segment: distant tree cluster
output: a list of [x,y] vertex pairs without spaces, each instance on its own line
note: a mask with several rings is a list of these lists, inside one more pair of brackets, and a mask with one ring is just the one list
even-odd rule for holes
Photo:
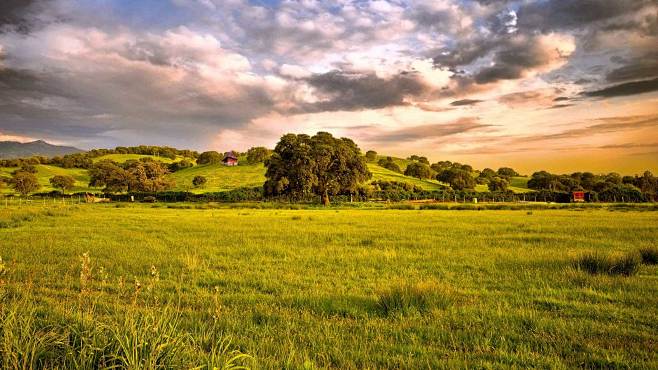
[[367,161],[370,162],[375,162],[375,161],[377,158],[378,154],[376,151],[372,150],[368,150],[365,155]]
[[449,184],[453,190],[473,189],[476,184],[473,168],[469,165],[457,163],[458,162],[440,161],[439,162],[432,164],[431,167],[436,173],[436,180]]
[[433,173],[432,169],[428,165],[421,162],[411,162],[404,171],[404,175],[407,176],[414,177],[420,179],[429,179],[432,177]]
[[170,159],[174,159],[178,156],[194,159],[200,155],[195,151],[185,149],[183,150],[165,146],[147,146],[143,145],[134,147],[117,147],[113,149],[93,149],[87,152],[70,154],[62,156],[57,156],[50,158],[42,156],[37,156],[26,158],[0,160],[0,167],[20,167],[26,164],[30,164],[35,165],[39,164],[50,165],[66,168],[79,168],[88,169],[93,166],[93,159],[103,156],[113,154],[129,154],[148,155],[166,158]]
[[654,176],[650,171],[646,171],[640,176],[622,176],[616,173],[601,174],[597,175],[590,172],[577,172],[570,174],[561,174],[563,175],[552,174],[546,171],[539,171],[532,174],[531,178],[528,182],[528,188],[536,190],[546,190],[556,192],[586,191],[595,194],[598,199],[607,201],[639,199],[643,196],[649,199],[656,199],[658,192],[658,177]]
[[197,164],[203,165],[212,164],[216,164],[221,163],[224,157],[223,155],[216,151],[207,151],[200,154],[197,159]]
[[422,163],[427,165],[431,164],[430,163],[427,157],[415,155],[411,155],[411,156],[407,158],[409,160]]
[[512,178],[520,175],[513,169],[508,167],[503,167],[495,171],[490,168],[486,168],[481,171],[476,179],[476,183],[481,184],[487,185],[489,190],[499,192],[503,191],[507,191],[510,184],[511,177]]
[[402,173],[402,171],[398,164],[394,161],[392,157],[389,156],[385,158],[381,158],[378,162],[379,166],[398,173]]
[[253,147],[248,150],[246,155],[247,157],[247,162],[250,164],[263,163],[272,156],[272,150],[268,149],[264,147]]
[[168,166],[169,171],[173,173],[181,170],[193,167],[195,165],[190,160],[186,159],[182,159],[181,161],[175,162],[170,163]]
[[121,164],[108,160],[101,161],[95,164],[90,170],[90,186],[99,187],[104,187],[105,191],[113,193],[126,191],[147,192],[165,191],[171,188],[175,185],[172,180],[164,176],[170,172],[165,164],[148,158],[143,158],[139,160],[131,160]]
[[324,205],[329,204],[330,195],[355,192],[360,184],[371,178],[371,174],[367,168],[366,162],[358,147],[350,138],[334,138],[331,134],[324,132],[318,132],[315,136],[288,134],[283,136],[275,148],[272,155],[266,162],[266,181],[264,185],[265,194],[269,196],[283,195],[302,198],[310,194],[320,195]]

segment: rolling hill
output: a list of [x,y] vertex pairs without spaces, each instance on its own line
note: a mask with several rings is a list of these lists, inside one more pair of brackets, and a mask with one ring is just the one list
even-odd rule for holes
[[[265,180],[265,167],[261,164],[249,165],[244,161],[238,166],[228,167],[221,164],[198,165],[166,175],[177,183],[173,190],[182,191],[188,191],[196,193],[225,191],[243,187],[254,187],[261,186]],[[54,190],[50,185],[49,179],[56,175],[70,175],[76,179],[76,186],[71,192],[98,191],[102,189],[88,187],[89,177],[87,170],[74,168],[70,169],[47,165],[36,165],[37,171],[37,176],[42,187],[38,192],[46,192]],[[426,190],[438,190],[447,186],[438,181],[413,178],[381,167],[375,163],[368,163],[368,168],[373,175],[371,181],[379,180],[405,182],[416,185]],[[111,154],[94,158],[94,162],[107,159],[121,163],[126,161],[147,157],[167,163],[180,160],[182,157],[175,160],[147,155],[131,154]],[[528,178],[522,177],[512,178],[510,189],[518,193],[528,192],[527,185]],[[200,188],[193,188],[192,179],[196,176],[205,176],[207,181],[206,185]],[[0,168],[0,177],[10,177],[15,168]],[[403,171],[411,161],[399,158],[393,158]],[[6,187],[0,188],[0,194],[9,194],[13,193],[12,189]],[[477,185],[476,191],[487,191],[487,187],[483,185]]]
[[83,150],[68,146],[61,146],[50,144],[41,140],[24,143],[13,141],[0,141],[0,159],[5,159],[22,158],[34,156],[43,156],[50,157],[83,152]]

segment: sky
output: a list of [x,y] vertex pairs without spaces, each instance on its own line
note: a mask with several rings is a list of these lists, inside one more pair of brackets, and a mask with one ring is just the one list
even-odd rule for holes
[[658,4],[653,0],[508,1],[504,0],[391,0],[287,1],[279,0],[1,0],[0,5],[0,140],[28,141],[37,139],[89,149],[129,145],[165,145],[198,150],[245,150],[252,146],[273,147],[283,134],[325,132],[354,139],[363,151],[370,149],[395,156],[424,155],[433,161],[446,160],[468,163],[477,168],[510,166],[527,173],[542,169],[563,173],[581,170],[630,174],[648,169],[658,173]]

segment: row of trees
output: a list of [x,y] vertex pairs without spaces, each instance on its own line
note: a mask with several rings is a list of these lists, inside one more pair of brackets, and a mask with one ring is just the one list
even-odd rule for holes
[[634,197],[636,192],[644,194],[650,199],[656,199],[658,194],[658,177],[654,176],[650,171],[645,171],[642,175],[628,176],[622,176],[618,173],[598,174],[594,174],[590,172],[577,172],[570,174],[552,174],[546,171],[539,171],[532,174],[531,178],[528,182],[528,188],[536,190],[544,190],[562,192],[582,191],[595,192],[598,194],[610,194],[618,199]]
[[132,147],[117,147],[113,149],[93,149],[87,152],[71,154],[53,157],[35,156],[27,158],[9,159],[0,160],[0,167],[21,167],[25,165],[35,165],[39,164],[50,165],[66,168],[79,168],[88,169],[93,166],[93,159],[103,156],[113,154],[129,154],[148,155],[172,159],[179,157],[183,157],[193,161],[199,156],[198,152],[191,150],[181,149],[165,146],[148,146],[143,145]]

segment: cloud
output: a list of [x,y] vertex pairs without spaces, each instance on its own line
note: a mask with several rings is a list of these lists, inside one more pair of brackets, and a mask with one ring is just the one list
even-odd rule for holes
[[625,96],[647,93],[655,91],[658,91],[658,78],[655,79],[631,82],[629,82],[610,86],[597,90],[587,91],[582,94],[588,97],[594,97],[607,98]]
[[377,126],[372,126],[364,129],[362,128],[354,130],[363,141],[370,143],[398,143],[413,142],[421,140],[432,140],[449,137],[483,128],[491,127],[491,125],[481,123],[478,117],[467,117],[446,123],[420,125],[391,130],[382,128]]
[[653,142],[655,143],[631,143],[615,144],[611,144],[600,146],[597,148],[604,149],[623,149],[644,148],[649,148],[658,147],[658,143]]
[[524,3],[518,10],[519,26],[525,29],[536,29],[548,32],[555,30],[581,28],[593,23],[604,21],[622,16],[626,14],[635,12],[644,7],[654,4],[651,0],[597,0],[575,1],[549,0],[548,1]]
[[622,58],[623,66],[613,69],[606,74],[606,82],[620,82],[624,81],[644,79],[658,76],[658,52],[653,51],[638,57],[632,57],[628,60]]
[[452,106],[468,106],[475,105],[481,102],[483,102],[483,100],[473,99],[464,99],[460,100],[454,101],[449,104]]
[[587,136],[590,137],[598,134],[609,133],[647,128],[658,127],[658,115],[647,115],[643,116],[615,117],[604,118],[593,120],[599,123],[580,128],[572,129],[557,133],[531,136],[519,138],[515,141],[520,142],[530,142],[552,140],[578,138]]
[[517,79],[533,72],[546,72],[564,64],[567,58],[575,49],[574,40],[572,36],[556,34],[535,36],[516,36],[507,40],[503,47],[494,53],[492,66],[480,69],[473,77],[478,84],[484,84],[504,80]]
[[316,102],[306,103],[302,109],[306,111],[329,111],[346,110],[375,109],[408,104],[407,97],[418,97],[428,92],[428,88],[420,79],[416,73],[401,73],[388,78],[381,78],[372,73],[349,73],[338,71],[333,71],[322,74],[316,74],[306,79],[309,85],[313,88],[318,99]]

